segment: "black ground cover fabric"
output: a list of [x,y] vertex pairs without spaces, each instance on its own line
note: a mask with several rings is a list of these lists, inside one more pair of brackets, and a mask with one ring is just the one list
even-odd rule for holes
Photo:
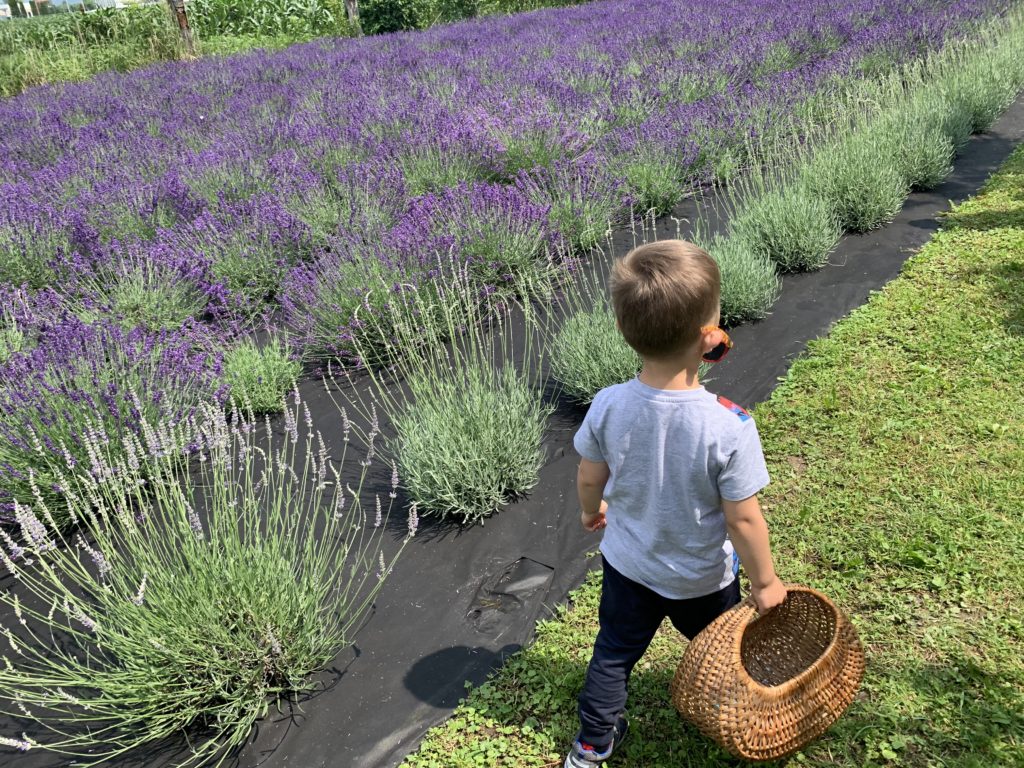
[[[447,717],[465,691],[464,681],[479,682],[530,639],[537,620],[549,614],[599,561],[587,555],[595,551],[600,538],[581,529],[575,492],[576,457],[570,442],[584,411],[564,406],[553,417],[547,443],[547,461],[534,492],[481,524],[466,529],[424,522],[388,580],[352,646],[320,677],[326,689],[296,706],[273,709],[243,750],[226,763],[241,768],[319,768],[383,768],[397,765],[418,743],[427,729]],[[1018,100],[987,133],[973,137],[948,180],[933,192],[912,194],[894,223],[879,231],[844,238],[826,269],[785,278],[781,297],[767,319],[737,328],[732,334],[737,347],[714,369],[707,388],[748,407],[765,400],[810,339],[826,334],[832,324],[897,275],[905,259],[928,239],[939,226],[937,214],[976,191],[1024,136],[1024,100]],[[311,380],[301,386],[317,427],[328,432],[338,416],[320,381]],[[149,767],[170,764],[183,757],[180,743],[133,756],[118,764]],[[21,755],[3,751],[3,764],[27,768],[68,764],[42,751]],[[16,738],[25,727],[0,717],[0,734]],[[633,243],[630,232],[616,233],[615,253],[624,254]],[[661,237],[675,236],[675,223],[666,218],[657,225]],[[675,210],[675,218],[693,218],[692,201]],[[390,468],[374,476],[385,496]],[[341,436],[324,433],[335,451]],[[396,541],[404,527],[403,520],[394,522]]]

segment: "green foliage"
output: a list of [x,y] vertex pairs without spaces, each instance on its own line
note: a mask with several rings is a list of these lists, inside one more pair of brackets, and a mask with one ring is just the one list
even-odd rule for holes
[[261,347],[248,337],[228,350],[224,357],[224,376],[229,388],[229,397],[257,414],[281,412],[285,406],[285,396],[292,387],[301,369],[301,363],[291,358],[287,344],[274,337],[269,343]]
[[639,372],[641,365],[640,357],[626,342],[617,328],[615,317],[607,301],[603,301],[592,309],[579,311],[568,317],[553,339],[551,350],[552,375],[561,385],[564,392],[575,401],[585,404],[591,402],[595,394],[605,387],[630,380]]
[[30,49],[40,51],[59,52],[67,48],[84,48],[143,40],[168,38],[171,42],[177,35],[176,28],[170,22],[170,16],[166,3],[121,9],[105,8],[87,13],[72,12],[24,19],[15,19],[0,25],[0,57],[14,54]]
[[363,0],[360,4],[360,23],[365,33],[376,34],[429,27],[428,16],[431,3],[427,0]]
[[1018,95],[1024,81],[1024,64],[1019,55],[1019,46],[1024,40],[1024,34],[1018,29],[1019,23],[1015,20],[1006,24],[1007,33],[1016,37],[1013,41],[1000,45],[993,45],[989,56],[962,56],[958,67],[950,67],[940,87],[948,100],[967,113],[970,117],[972,128],[975,132],[987,129]]
[[201,38],[213,38],[221,35],[271,37],[286,36],[292,40],[305,39],[327,35],[347,36],[352,33],[346,14],[344,0],[190,0],[189,12],[192,25]]
[[802,182],[831,204],[846,231],[861,232],[883,225],[897,213],[910,188],[928,189],[938,185],[949,173],[954,153],[965,145],[972,131],[984,129],[1010,104],[1024,86],[1024,62],[1018,53],[1024,42],[1024,26],[1018,14],[994,21],[969,40],[951,41],[941,50],[877,80],[858,83],[833,103],[821,102],[814,107],[819,117],[832,115],[823,122],[824,130],[804,124],[814,156],[796,158]]
[[262,49],[267,50],[276,50],[284,48],[298,42],[303,42],[306,38],[288,34],[268,35],[257,34],[243,35],[224,35],[213,36],[199,40],[197,46],[203,56],[222,56]]
[[268,231],[244,233],[240,231],[233,231],[207,246],[212,261],[211,272],[216,279],[224,284],[240,303],[240,307],[246,311],[259,312],[270,302],[279,297],[286,274],[302,257],[304,249],[293,243],[274,242],[273,234]]
[[738,213],[730,221],[730,230],[760,258],[770,259],[782,272],[813,270],[824,266],[840,239],[842,230],[829,204],[813,192],[806,184],[797,182],[775,186],[766,180],[756,192],[748,187],[749,197],[740,204]]
[[947,127],[956,119],[948,106],[916,100],[901,110],[891,112],[883,117],[874,131],[874,136],[881,146],[890,145],[898,171],[912,189],[932,189],[942,183],[952,171],[956,149],[953,140],[947,132]]
[[182,54],[181,40],[165,3],[126,9],[102,9],[87,14],[71,13],[15,20],[0,24],[0,97],[12,96],[32,86],[53,82],[82,80],[105,70],[127,71],[158,61],[179,59]]
[[857,233],[879,228],[893,219],[901,208],[909,192],[909,185],[897,164],[897,159],[876,141],[876,133],[867,129],[838,139],[835,143],[819,149],[805,169],[802,181],[811,193],[827,203],[845,230]]
[[615,223],[621,222],[623,215],[623,191],[619,181],[610,175],[601,175],[596,179],[585,179],[571,164],[557,168],[555,172],[545,174],[528,185],[528,194],[535,203],[549,206],[549,220],[559,239],[556,250],[562,253],[584,253],[598,246],[605,238]]
[[533,382],[509,364],[497,370],[491,360],[461,359],[449,370],[431,367],[411,371],[406,381],[412,396],[403,409],[394,415],[399,472],[409,496],[423,512],[453,518],[463,523],[472,523],[499,510],[502,506],[535,486],[544,455],[541,445],[549,410]]
[[[0,598],[21,622],[17,636],[4,628],[13,661],[0,668],[0,697],[50,739],[24,745],[104,761],[188,732],[190,747],[178,765],[197,765],[217,761],[244,742],[272,700],[315,687],[312,676],[346,646],[394,561],[384,562],[379,532],[369,531],[358,490],[350,492],[298,402],[286,417],[286,435],[257,437],[255,425],[227,418],[219,404],[204,404],[197,413],[203,451],[194,467],[178,474],[170,472],[177,456],[167,456],[158,482],[118,462],[100,469],[122,475],[121,483],[97,483],[85,464],[67,478],[66,506],[79,527],[74,537],[45,531],[53,515],[45,503],[18,506],[25,554],[16,560],[3,556],[6,566],[21,577]],[[182,444],[192,439],[171,425],[147,422],[153,432],[176,434]],[[304,414],[309,425],[301,435],[299,423]]]
[[583,0],[360,0],[360,20],[364,33],[377,34],[405,30],[422,29],[441,23],[447,23],[483,15],[499,13],[514,13],[548,7],[555,7],[575,4]]
[[706,250],[718,265],[721,273],[721,319],[723,324],[733,325],[746,321],[763,318],[778,298],[781,286],[774,263],[744,238],[737,235],[722,236],[717,234],[710,237],[698,230],[693,237],[694,242]]
[[297,309],[309,321],[309,338],[304,351],[315,358],[358,358],[361,363],[372,364],[386,359],[393,354],[399,338],[394,322],[404,322],[413,312],[421,315],[423,324],[429,324],[441,311],[442,300],[435,281],[423,280],[413,283],[402,283],[409,276],[371,256],[364,260],[350,261],[324,257],[313,267],[317,274],[315,293],[308,301],[298,302]]

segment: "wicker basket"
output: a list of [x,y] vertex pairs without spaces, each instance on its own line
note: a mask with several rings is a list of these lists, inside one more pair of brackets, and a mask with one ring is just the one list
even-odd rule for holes
[[814,589],[791,585],[785,603],[756,620],[756,609],[749,599],[719,617],[688,645],[671,686],[672,702],[682,715],[733,755],[750,760],[771,760],[793,753],[823,733],[853,701],[864,672],[864,653],[853,626],[828,598]]

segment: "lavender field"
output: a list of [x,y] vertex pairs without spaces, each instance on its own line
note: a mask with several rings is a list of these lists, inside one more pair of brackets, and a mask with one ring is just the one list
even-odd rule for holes
[[[594,245],[608,224],[650,207],[667,211],[689,185],[735,172],[744,140],[770,130],[813,94],[915,57],[1007,5],[999,0],[964,0],[960,2],[861,0],[840,7],[818,0],[783,3],[612,2],[464,23],[420,33],[310,43],[283,51],[153,67],[140,73],[102,76],[87,84],[39,88],[0,105],[5,137],[0,149],[0,278],[4,287],[3,453],[4,497],[27,480],[19,454],[29,450],[28,423],[51,418],[32,403],[102,412],[112,433],[124,426],[127,376],[167,412],[192,389],[225,394],[220,360],[258,321],[288,332],[290,355],[352,358],[357,333],[363,349],[387,343],[353,315],[381,310],[400,286],[429,296],[446,263],[467,263],[482,295],[556,267],[567,253]],[[118,372],[99,375],[114,339],[125,333],[137,341],[119,345]],[[154,364],[175,371],[154,381],[147,370]],[[59,450],[46,428],[39,430],[47,452]],[[70,339],[82,339],[77,354],[65,349]]]
[[[392,501],[418,470],[401,455],[414,438],[432,477],[457,475],[473,462],[454,453],[452,433],[475,434],[461,419],[497,419],[491,453],[506,465],[516,426],[530,431],[516,484],[485,466],[487,488],[423,490],[466,521],[491,513],[535,482],[549,404],[541,402],[542,383],[508,371],[491,375],[482,356],[460,358],[467,372],[445,381],[453,361],[444,355],[402,362],[405,350],[450,340],[461,321],[448,310],[453,296],[489,307],[489,297],[528,299],[576,268],[609,229],[649,212],[667,213],[695,187],[716,183],[742,189],[751,168],[750,146],[824,118],[811,107],[854,84],[888,77],[914,93],[913,119],[858,131],[861,144],[839,144],[807,161],[793,193],[761,188],[734,227],[745,239],[715,239],[709,248],[723,271],[723,311],[730,323],[763,316],[778,292],[778,273],[820,267],[842,233],[881,226],[912,189],[942,181],[959,147],[1017,93],[993,63],[980,89],[951,75],[932,100],[925,76],[900,74],[1015,5],[1008,0],[855,0],[838,8],[824,0],[653,2],[615,0],[372,38],[321,40],[276,52],[167,64],[76,85],[46,86],[0,104],[0,490],[0,555],[14,575],[33,554],[72,550],[88,553],[102,583],[113,555],[85,543],[56,547],[50,536],[92,524],[87,509],[152,504],[145,490],[175,474],[180,456],[218,454],[222,472],[242,471],[258,452],[230,400],[245,397],[252,416],[274,410],[304,364],[350,367],[392,362],[423,400],[452,399],[436,412],[416,414],[414,402],[379,398],[400,435],[390,448]],[[280,638],[293,618],[295,605],[330,591],[304,583],[280,596],[279,612],[246,635],[245,659],[275,675],[238,694],[247,725],[216,735],[240,743],[268,696],[289,690],[331,655],[320,643],[292,666],[282,663]],[[188,502],[171,494],[185,572],[201,565],[211,584],[224,582],[223,564],[192,545],[215,537]],[[172,545],[133,561],[116,584],[129,604],[141,607],[146,586],[155,603]],[[255,584],[313,541],[280,515],[281,536],[301,540],[254,556],[252,541],[235,542]],[[305,420],[308,474],[320,494],[327,486],[328,451],[296,396],[284,429],[293,446]],[[577,335],[584,345],[602,328],[615,336],[596,373],[635,366],[600,307]],[[806,253],[754,253],[775,220],[806,229]],[[91,604],[54,587],[79,640],[104,623],[85,618]],[[163,738],[207,711],[190,704],[134,740]],[[485,411],[474,416],[459,402],[470,381]],[[321,555],[324,585],[349,551]],[[850,168],[887,171],[880,182],[844,179]],[[358,506],[360,491],[334,494],[335,525],[345,504]],[[363,469],[373,461],[379,425],[373,410]],[[221,500],[228,519],[239,500],[257,530],[259,517],[242,497]],[[101,526],[91,533],[117,549],[139,545],[134,539],[110,538]],[[876,162],[878,135],[894,136],[886,164]],[[168,621],[210,595],[179,597]],[[383,578],[390,569],[358,553],[360,567]],[[38,685],[36,704],[53,706],[52,683]],[[32,688],[29,679],[0,671],[0,682]],[[92,685],[77,666],[63,686]],[[396,305],[420,321],[396,326]],[[358,434],[343,409],[337,432]],[[881,201],[856,198],[865,188],[890,195]],[[488,500],[479,510],[461,507],[463,497]],[[84,584],[91,571],[61,561]],[[249,496],[266,495],[267,486],[249,482]],[[583,403],[598,383],[589,382],[578,393]],[[335,627],[332,648],[349,640]],[[743,292],[761,292],[745,310]],[[415,324],[438,326],[419,338]],[[407,529],[417,530],[415,503]],[[28,749],[27,740],[0,743]]]
[[[881,70],[934,47],[972,20],[1006,5],[992,0],[890,2],[862,0],[837,8],[817,0],[784,3],[608,3],[460,24],[423,33],[311,43],[277,53],[154,67],[131,76],[105,76],[85,85],[41,89],[0,105],[6,132],[0,155],[2,278],[7,285],[54,290],[68,307],[89,306],[90,317],[115,318],[154,329],[177,327],[187,319],[234,320],[283,309],[281,320],[303,334],[302,348],[313,354],[345,352],[353,307],[369,291],[378,303],[385,284],[418,284],[433,279],[438,252],[472,262],[483,288],[495,288],[516,271],[528,271],[571,248],[588,246],[607,222],[652,205],[667,210],[690,182],[731,173],[743,138],[771,129],[813,93],[845,77]],[[160,294],[160,311],[135,307],[127,284]]]

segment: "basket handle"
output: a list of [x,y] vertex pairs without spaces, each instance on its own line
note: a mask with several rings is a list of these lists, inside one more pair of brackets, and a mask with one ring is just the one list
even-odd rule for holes
[[[744,613],[747,619],[751,620],[756,617],[760,618],[762,614],[758,611],[752,594],[750,594],[736,605],[733,610]],[[788,592],[806,590],[807,588],[800,585],[785,583]],[[788,593],[786,600],[789,600]]]

